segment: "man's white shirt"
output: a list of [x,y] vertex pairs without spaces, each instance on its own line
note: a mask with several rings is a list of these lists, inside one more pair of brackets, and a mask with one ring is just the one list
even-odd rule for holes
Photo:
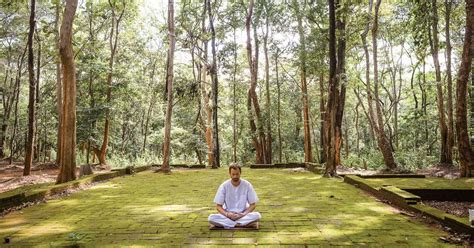
[[214,199],[214,203],[221,205],[223,205],[223,207],[226,211],[239,212],[244,212],[246,208],[248,208],[249,204],[257,203],[259,199],[251,183],[244,179],[240,179],[240,183],[237,187],[232,185],[231,179],[229,179],[220,185],[218,189]]

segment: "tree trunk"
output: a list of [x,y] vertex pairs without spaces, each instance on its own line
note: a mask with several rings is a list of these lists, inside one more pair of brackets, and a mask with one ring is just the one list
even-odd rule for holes
[[[390,144],[384,130],[383,116],[381,104],[379,99],[378,90],[378,71],[377,42],[378,20],[378,16],[381,0],[377,0],[375,9],[374,22],[372,29],[372,38],[373,52],[374,74],[374,90],[376,106],[376,110],[378,130],[378,144],[384,158],[385,163],[388,169],[395,169],[397,166],[395,162]],[[369,84],[369,81],[366,83]]]
[[[36,82],[35,91],[35,102],[34,109],[35,107],[35,112],[38,113],[38,107],[40,103],[40,86],[41,58],[41,41],[39,35],[39,34],[36,30],[36,37],[38,46],[37,49],[37,59],[36,64],[37,62],[36,73],[36,77],[35,84]],[[36,115],[38,115],[39,114],[35,114],[34,119],[35,117],[35,128],[34,137],[35,137],[33,141],[35,145],[33,147],[33,155],[34,153],[33,159],[36,161],[40,160],[39,159],[41,145],[40,147],[40,138],[38,126],[38,121]]]
[[[335,162],[336,166],[341,165],[341,159],[342,135],[342,125],[344,110],[345,103],[346,85],[347,80],[345,74],[345,52],[346,48],[345,33],[345,22],[344,13],[338,13],[338,16],[336,24],[337,31],[339,35],[337,45],[337,72],[336,80],[338,80],[337,85],[340,85],[340,91],[339,95],[337,99],[336,116],[336,121],[335,154]],[[339,1],[336,1],[336,6],[338,12],[342,10],[339,5]]]
[[310,129],[309,116],[309,106],[307,86],[306,75],[306,52],[304,32],[302,24],[302,15],[300,12],[299,5],[297,1],[293,0],[293,4],[295,8],[297,17],[300,46],[299,56],[300,58],[300,75],[302,94],[303,109],[304,143],[304,151],[305,155],[304,162],[312,162],[311,133]]
[[[206,128],[206,135],[207,151],[208,165],[212,167],[214,157],[213,153],[214,147],[213,149],[212,132],[213,134],[212,125],[212,109],[209,103],[209,99],[210,97],[207,89],[208,57],[208,42],[207,38],[203,38],[202,45],[203,45],[202,54],[201,59],[202,57],[201,80],[201,94],[203,98],[203,102],[202,106],[204,107],[205,111],[202,112],[206,114],[205,122]],[[207,0],[203,0],[203,9],[201,27],[203,34],[207,34],[207,30],[205,25],[206,21],[207,5]]]
[[23,176],[28,176],[31,172],[31,167],[33,162],[35,133],[35,116],[36,98],[36,88],[34,68],[33,38],[35,29],[35,0],[31,0],[30,13],[29,27],[28,42],[28,64],[29,86],[28,116],[28,131],[26,149],[25,163],[24,167]]
[[449,150],[452,156],[452,149],[454,145],[454,130],[453,101],[452,94],[453,96],[452,90],[453,86],[452,85],[452,76],[451,65],[452,61],[451,57],[452,53],[452,48],[450,40],[450,20],[451,6],[452,4],[450,0],[446,0],[445,3],[446,12],[445,10],[446,22],[446,26],[445,30],[446,34],[446,53],[447,59],[446,63],[447,85],[447,109],[448,113],[447,134],[447,146],[448,152]]
[[[246,19],[246,27],[247,41],[246,46],[248,62],[251,74],[250,84],[248,94],[247,108],[249,112],[249,119],[252,138],[252,142],[256,152],[256,163],[261,164],[265,163],[264,138],[262,139],[260,111],[260,108],[255,90],[257,84],[258,62],[258,43],[259,42],[255,41],[256,49],[255,53],[255,57],[253,57],[250,32],[251,32],[251,24],[253,11],[254,1],[250,0],[249,2]],[[257,36],[253,38],[257,41]],[[257,135],[257,133],[257,126],[259,131]],[[252,108],[253,104],[253,109],[255,113],[253,113]],[[257,120],[257,124],[255,123],[255,119]],[[254,34],[256,31],[254,28]]]
[[337,91],[337,82],[336,75],[337,69],[336,46],[336,33],[335,2],[334,0],[328,0],[329,6],[329,75],[328,100],[326,110],[326,118],[325,122],[326,128],[324,135],[325,152],[327,157],[326,166],[324,176],[333,176],[337,175],[336,168],[335,152],[336,124],[336,113],[338,92]]
[[[0,91],[2,99],[3,112],[1,116],[2,121],[1,125],[0,136],[0,159],[5,157],[4,147],[9,118],[11,113],[13,102],[15,94],[14,90],[16,85],[16,81],[14,81],[12,76],[10,75],[12,71],[11,67],[12,53],[12,48],[10,43],[8,43],[7,54],[7,62],[5,75],[4,84]],[[8,80],[11,82],[7,85]],[[9,90],[12,89],[13,91]]]
[[157,91],[153,83],[154,83],[154,79],[156,67],[156,60],[155,63],[153,65],[152,73],[150,77],[151,83],[153,90],[153,91],[148,108],[146,114],[144,130],[144,134],[143,132],[144,138],[142,148],[142,154],[143,154],[146,148],[148,132],[149,123],[154,106],[155,106]]
[[123,16],[126,7],[125,2],[122,10],[119,16],[117,18],[116,11],[116,5],[109,0],[109,4],[111,8],[112,14],[112,21],[109,39],[109,45],[111,54],[109,62],[109,68],[107,79],[107,91],[106,102],[109,106],[106,110],[106,114],[104,128],[103,139],[100,151],[99,160],[100,165],[106,165],[106,154],[108,146],[109,135],[110,121],[110,107],[112,91],[113,72],[115,59],[117,48],[120,22]]
[[438,55],[439,50],[438,33],[438,20],[437,5],[436,0],[432,0],[432,16],[430,34],[431,32],[430,40],[430,44],[435,70],[436,77],[437,97],[437,103],[439,118],[439,124],[441,137],[440,152],[440,164],[445,165],[452,166],[452,150],[449,146],[448,133],[448,129],[445,118],[444,102],[443,89],[441,80],[441,72]]
[[278,143],[278,162],[282,164],[282,147],[281,128],[281,87],[279,79],[278,68],[278,49],[275,55],[275,68],[276,74],[277,94],[277,123]]
[[266,138],[266,163],[271,164],[272,162],[272,142],[271,115],[270,86],[269,80],[270,81],[269,65],[268,50],[268,44],[269,22],[269,16],[270,14],[268,8],[268,4],[266,1],[264,5],[265,11],[265,26],[264,45],[265,67],[265,84],[266,106],[266,133],[267,131]]
[[163,163],[161,167],[161,170],[166,173],[170,172],[170,165],[169,161],[170,151],[170,140],[171,122],[173,102],[173,78],[174,74],[173,69],[174,56],[175,44],[174,19],[174,0],[168,0],[168,33],[169,45],[168,49],[167,70],[166,78],[167,92],[167,106],[165,120],[165,127],[163,149]]
[[460,157],[460,161],[461,169],[460,173],[461,177],[473,177],[472,169],[474,168],[474,152],[470,145],[468,128],[467,123],[467,105],[466,101],[467,95],[467,86],[472,63],[472,60],[474,52],[474,32],[473,34],[474,26],[474,0],[466,0],[466,25],[463,50],[460,67],[459,66],[456,94],[457,98],[456,107],[456,126],[458,146]]
[[255,86],[253,89],[254,95],[253,93],[251,97],[255,112],[259,143],[261,147],[261,159],[263,164],[267,164],[267,155],[266,139],[264,127],[264,121],[261,112],[260,104],[258,99],[263,93],[263,91],[259,91],[260,96],[257,96],[256,92],[256,88],[258,83],[258,77],[259,55],[259,42],[257,30],[258,29],[257,24],[253,25],[254,41],[255,50],[254,71],[255,78],[254,83],[255,81]]
[[74,59],[74,55],[72,47],[72,28],[77,5],[77,0],[67,0],[64,12],[60,35],[60,51],[62,67],[63,89],[63,96],[61,130],[61,145],[59,157],[60,171],[56,183],[58,184],[70,181],[76,179],[76,72]]
[[325,132],[326,128],[325,123],[326,116],[325,111],[325,107],[326,103],[324,93],[325,89],[324,88],[324,75],[325,74],[321,73],[319,78],[320,98],[320,121],[321,125],[320,130],[320,159],[319,163],[322,164],[326,162],[327,161],[326,156],[325,137]]
[[236,127],[237,119],[237,107],[236,88],[236,84],[237,64],[237,49],[236,32],[236,28],[237,27],[233,26],[233,39],[235,48],[234,49],[234,65],[232,79],[232,83],[233,87],[232,91],[233,97],[233,139],[232,143],[233,149],[233,155],[232,155],[234,164],[236,161],[237,163],[237,125]]
[[14,122],[12,134],[10,141],[10,148],[9,165],[13,164],[13,156],[14,152],[13,145],[16,135],[18,124],[18,106],[20,89],[20,85],[22,74],[22,70],[24,59],[27,49],[28,46],[25,46],[24,50],[21,56],[20,56],[18,64],[19,64],[18,71],[18,72],[15,79],[15,85],[13,95],[13,99],[11,103],[15,105],[14,110]]
[[59,30],[60,12],[61,6],[58,0],[55,7],[56,11],[55,26],[55,36],[57,53],[56,64],[56,103],[58,118],[57,134],[56,149],[57,152],[56,157],[56,164],[59,164],[59,157],[61,145],[60,145],[62,133],[61,132],[61,123],[62,119],[61,115],[62,109],[62,97],[61,74],[61,61],[59,52],[60,40],[59,38],[60,34]]
[[218,133],[218,117],[217,113],[218,109],[218,85],[217,68],[216,45],[216,36],[213,23],[213,17],[212,13],[210,0],[207,0],[207,3],[209,19],[210,29],[212,38],[211,45],[213,59],[212,62],[212,66],[210,69],[212,83],[212,87],[211,91],[212,95],[212,118],[213,140],[213,159],[212,168],[216,168],[220,167],[220,153]]

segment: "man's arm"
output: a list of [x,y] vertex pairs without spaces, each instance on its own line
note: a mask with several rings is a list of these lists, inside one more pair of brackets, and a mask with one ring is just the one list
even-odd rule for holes
[[222,205],[218,204],[216,204],[216,208],[219,213],[234,221],[244,216],[242,213],[238,213],[227,211],[224,209]]
[[223,205],[217,204],[216,203],[216,208],[219,213],[227,217],[227,212],[224,210]]
[[248,214],[248,213],[253,212],[253,211],[256,207],[256,203],[249,204],[249,207],[242,213],[242,217]]

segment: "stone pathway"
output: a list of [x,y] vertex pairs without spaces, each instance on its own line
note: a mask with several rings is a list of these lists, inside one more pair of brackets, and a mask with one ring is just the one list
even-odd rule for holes
[[259,231],[208,231],[207,215],[216,211],[212,202],[216,190],[220,183],[227,179],[227,170],[223,168],[216,170],[175,171],[170,175],[156,174],[149,171],[114,179],[61,199],[53,200],[12,213],[0,219],[0,238],[11,237],[10,246],[61,246],[78,244],[87,247],[116,247],[125,246],[148,247],[165,246],[221,247],[232,245],[232,247],[266,246],[323,247],[346,246],[373,247],[446,247],[451,245],[440,242],[438,238],[448,234],[393,211],[389,206],[377,201],[360,190],[337,179],[327,179],[311,173],[272,169],[252,170],[244,168],[242,177],[252,182],[260,199],[257,210],[263,215]]

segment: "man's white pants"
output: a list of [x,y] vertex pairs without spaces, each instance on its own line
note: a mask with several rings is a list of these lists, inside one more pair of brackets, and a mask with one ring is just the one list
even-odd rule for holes
[[222,226],[225,228],[232,228],[239,224],[242,226],[248,225],[250,223],[260,220],[261,216],[262,215],[258,212],[253,212],[249,213],[243,217],[235,221],[232,220],[221,214],[213,214],[209,215],[208,219],[209,223],[210,223],[217,226]]

